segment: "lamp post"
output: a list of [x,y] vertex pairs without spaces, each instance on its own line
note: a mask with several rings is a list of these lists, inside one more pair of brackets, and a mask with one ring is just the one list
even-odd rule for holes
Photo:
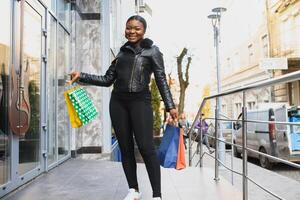
[[[221,7],[217,7],[212,9],[213,14],[211,14],[207,17],[211,20],[214,32],[214,43],[216,54],[216,61],[217,81],[217,89],[218,95],[221,91],[220,64],[219,48],[220,38],[220,28],[221,14],[227,10],[226,8]],[[216,150],[216,158],[220,158],[218,159],[223,163],[225,163],[225,145],[223,136],[222,129],[220,125],[220,121],[219,120],[215,121],[217,122],[215,128],[217,134],[214,136],[218,136],[218,138],[223,141],[217,141],[215,146]],[[219,119],[220,117],[221,110],[222,108],[221,99],[219,96],[216,100],[217,107],[216,110],[216,118]],[[219,164],[216,159],[215,168],[216,166],[216,172],[215,179],[218,179],[218,171],[217,167],[221,164]]]

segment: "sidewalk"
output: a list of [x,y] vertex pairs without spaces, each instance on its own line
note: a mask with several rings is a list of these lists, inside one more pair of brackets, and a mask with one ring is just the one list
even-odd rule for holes
[[[270,170],[264,169],[257,165],[248,162],[248,177],[272,192],[286,200],[293,200],[300,199],[300,182],[296,181],[292,179],[281,175]],[[254,184],[248,180],[248,194],[249,200],[273,200],[278,199],[267,193]],[[215,165],[214,164],[215,160],[207,155],[204,155],[203,166],[212,170],[214,170]],[[233,186],[237,189],[242,193],[242,177],[237,174],[233,174]],[[220,173],[221,179],[225,179],[231,183],[232,179],[230,171],[223,167],[220,167]],[[242,160],[234,157],[233,160],[233,169],[238,172],[242,173]],[[231,158],[230,153],[226,153],[225,160],[226,166],[230,168],[231,166]],[[196,155],[197,159],[199,159],[199,155]],[[195,159],[192,163],[196,163]],[[207,148],[204,146],[204,151]]]
[[[121,164],[122,163],[99,160],[86,160],[77,158],[70,160],[54,169],[48,173],[39,177],[30,183],[4,199],[15,200],[104,200],[122,200],[127,193],[127,185]],[[179,171],[172,169],[166,169],[162,168],[162,191],[164,200],[197,200],[201,199],[210,200],[239,200],[242,198],[240,193],[234,188],[224,179],[218,182],[213,181],[214,171],[206,167],[201,169],[192,167]],[[150,185],[144,164],[138,164],[138,176],[140,185],[140,189],[143,195],[143,200],[151,200],[152,194]]]

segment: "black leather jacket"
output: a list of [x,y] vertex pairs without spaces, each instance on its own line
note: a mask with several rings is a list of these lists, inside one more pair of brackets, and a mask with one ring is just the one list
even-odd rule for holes
[[150,78],[153,71],[157,85],[166,107],[167,111],[175,107],[166,79],[164,68],[164,64],[162,54],[159,50],[157,46],[153,45],[152,46],[153,42],[149,39],[143,39],[140,44],[140,47],[135,48],[126,43],[121,47],[120,51],[114,60],[104,76],[101,76],[84,73],[81,72],[79,81],[81,82],[99,86],[104,86],[108,87],[114,84],[113,92],[137,92],[148,91],[149,89]]

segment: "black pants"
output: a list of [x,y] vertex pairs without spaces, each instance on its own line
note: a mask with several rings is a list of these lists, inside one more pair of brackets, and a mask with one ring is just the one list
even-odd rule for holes
[[124,95],[120,96],[113,93],[110,102],[110,113],[114,129],[117,137],[121,152],[122,158],[122,165],[128,182],[129,188],[133,188],[138,189],[137,174],[136,170],[137,166],[134,154],[134,147],[133,134],[146,166],[153,192],[153,197],[161,197],[161,183],[160,166],[155,149],[153,139],[153,113],[151,103],[151,97],[150,93],[144,94],[128,94],[128,96]]

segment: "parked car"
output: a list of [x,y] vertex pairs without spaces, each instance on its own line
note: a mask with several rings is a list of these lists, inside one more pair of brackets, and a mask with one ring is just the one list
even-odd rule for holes
[[[254,150],[264,153],[287,160],[294,162],[300,162],[300,126],[292,125],[288,125],[269,123],[261,123],[247,122],[247,147]],[[272,108],[248,111],[246,116],[248,120],[269,121],[292,122],[300,122],[300,107],[287,108],[286,104],[276,108]],[[261,166],[265,168],[271,169],[273,165],[276,161],[274,160],[250,151],[246,151],[249,157],[258,158]],[[242,126],[241,121],[238,121],[233,124],[233,127],[236,131],[234,142],[235,144],[242,145]],[[234,155],[237,157],[241,157],[242,153],[242,149],[235,146],[234,151]],[[242,114],[239,114],[238,120],[242,120]]]
[[[222,121],[221,124],[222,135],[223,135],[225,141],[227,142],[225,145],[227,150],[231,148],[231,145],[230,144],[226,144],[228,143],[232,143],[232,134],[234,133],[233,126],[233,122],[227,121]],[[212,137],[214,137],[215,132],[215,128],[213,123],[210,123],[208,130],[208,132],[209,136],[213,136],[211,137],[208,137],[209,144],[212,148],[213,147],[215,146],[215,141]],[[234,138],[234,135],[233,136]]]

